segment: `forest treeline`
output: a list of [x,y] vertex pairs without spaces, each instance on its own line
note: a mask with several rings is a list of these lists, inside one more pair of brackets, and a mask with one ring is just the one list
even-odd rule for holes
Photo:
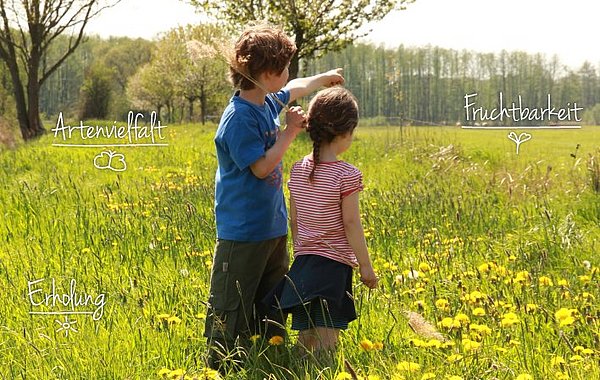
[[[600,124],[600,68],[588,62],[577,68],[565,67],[559,58],[521,52],[484,53],[440,48],[435,46],[386,48],[369,44],[357,43],[337,52],[329,53],[319,59],[301,63],[301,74],[308,75],[337,67],[343,67],[347,84],[358,99],[362,118],[376,118],[379,123],[406,124],[452,124],[465,122],[465,95],[477,93],[477,105],[490,109],[498,106],[499,92],[507,102],[515,102],[520,95],[523,104],[529,107],[545,107],[550,93],[553,106],[560,107],[576,104],[584,109],[580,114],[586,124]],[[202,65],[185,59],[185,40],[190,37],[201,38],[207,35],[189,28],[181,28],[165,34],[157,42],[138,39],[89,37],[44,84],[40,98],[42,119],[54,121],[60,112],[70,119],[105,119],[119,121],[126,120],[127,111],[159,111],[161,120],[169,122],[194,121],[217,118],[232,92],[226,82],[227,72],[224,65],[213,58]],[[14,103],[11,99],[10,79],[5,66],[0,63],[0,114],[9,119],[14,116]],[[57,38],[56,47],[67,41]]]

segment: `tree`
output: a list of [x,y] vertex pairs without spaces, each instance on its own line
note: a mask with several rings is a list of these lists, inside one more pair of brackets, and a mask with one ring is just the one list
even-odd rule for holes
[[240,26],[244,26],[256,20],[265,20],[275,25],[281,26],[295,41],[297,51],[291,60],[290,69],[290,80],[298,76],[299,60],[317,58],[329,51],[336,51],[345,47],[356,39],[368,33],[360,29],[364,24],[374,21],[380,20],[391,11],[395,9],[403,9],[403,4],[408,3],[415,0],[260,0],[190,0],[193,4],[226,23],[232,30],[239,31]]
[[108,115],[109,106],[112,94],[112,87],[111,82],[113,77],[110,69],[102,64],[96,64],[89,68],[85,79],[81,88],[81,97],[80,120],[91,118],[100,119],[105,119]]
[[[39,114],[39,97],[40,87],[48,78],[76,49],[83,40],[84,30],[89,20],[102,10],[115,4],[121,0],[114,0],[111,5],[99,6],[100,0],[41,1],[37,0],[0,0],[0,15],[2,24],[0,28],[0,59],[5,62],[10,73],[17,111],[17,117],[23,139],[28,140],[41,135],[45,132]],[[51,63],[46,60],[46,54],[53,41],[59,36],[71,32],[67,48]]]

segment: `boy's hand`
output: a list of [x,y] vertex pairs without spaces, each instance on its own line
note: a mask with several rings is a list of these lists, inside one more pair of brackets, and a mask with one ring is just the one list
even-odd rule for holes
[[328,87],[330,87],[338,85],[343,85],[345,81],[343,75],[342,76],[343,70],[342,68],[336,68],[338,69],[331,70],[327,72],[323,73],[323,86]]
[[295,133],[299,133],[303,129],[306,127],[307,120],[304,112],[300,106],[292,106],[286,114],[286,122],[287,128],[285,129],[292,128]]
[[377,286],[379,280],[374,271],[372,266],[370,265],[366,265],[364,266],[360,266],[360,268],[361,282],[369,288],[374,290]]

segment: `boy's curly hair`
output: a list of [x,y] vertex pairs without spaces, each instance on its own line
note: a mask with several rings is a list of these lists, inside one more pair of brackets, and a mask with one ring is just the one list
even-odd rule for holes
[[229,60],[230,70],[229,79],[235,87],[244,90],[248,90],[252,89],[256,86],[248,79],[244,75],[256,80],[259,75],[266,72],[273,73],[278,75],[282,73],[289,64],[296,51],[296,47],[293,41],[280,29],[267,24],[258,24],[245,30],[236,42],[235,46],[235,50]]

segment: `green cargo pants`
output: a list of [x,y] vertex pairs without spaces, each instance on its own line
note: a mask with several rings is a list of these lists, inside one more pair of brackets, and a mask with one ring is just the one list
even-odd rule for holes
[[272,308],[264,306],[260,301],[283,279],[289,268],[289,257],[287,249],[287,235],[278,238],[257,242],[244,242],[225,240],[217,240],[212,268],[208,311],[205,326],[205,334],[209,350],[209,364],[212,368],[219,367],[221,360],[240,347],[249,347],[249,337],[257,334],[267,339],[276,335],[285,336],[285,316]]

